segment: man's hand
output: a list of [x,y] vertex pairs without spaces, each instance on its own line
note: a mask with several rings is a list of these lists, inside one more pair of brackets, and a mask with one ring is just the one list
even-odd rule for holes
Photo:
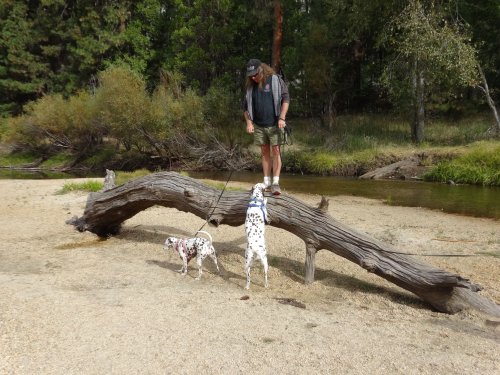
[[246,129],[247,133],[251,134],[254,133],[254,126],[252,122],[251,121],[247,121],[247,124]]

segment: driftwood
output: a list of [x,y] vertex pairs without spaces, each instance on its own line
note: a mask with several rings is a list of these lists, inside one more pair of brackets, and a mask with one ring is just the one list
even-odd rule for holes
[[[365,269],[415,294],[441,312],[455,313],[468,308],[473,308],[500,317],[500,309],[498,305],[477,293],[482,288],[462,277],[420,262],[409,256],[399,253],[390,246],[346,226],[340,223],[327,214],[328,201],[324,198],[316,209],[287,194],[268,199],[268,213],[271,221],[270,225],[289,231],[304,240],[306,252],[305,283],[314,282],[314,261],[316,252],[321,249],[328,250],[353,262]],[[221,191],[203,184],[196,180],[173,172],[161,172],[137,179],[103,192],[90,194],[83,216],[79,218],[75,217],[67,222],[80,231],[89,231],[101,237],[117,234],[122,223],[139,212],[155,205],[175,208],[181,211],[192,213],[216,226],[223,225],[238,226],[244,223],[249,196],[248,192]]]
[[420,177],[428,168],[421,165],[421,160],[417,157],[411,157],[374,170],[363,174],[358,178],[363,179],[421,179]]

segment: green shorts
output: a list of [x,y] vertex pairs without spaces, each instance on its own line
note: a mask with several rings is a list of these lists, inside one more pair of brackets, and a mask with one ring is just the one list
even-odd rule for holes
[[284,130],[279,128],[278,126],[265,127],[254,125],[254,144],[259,145],[263,145],[267,144],[272,145],[280,145],[284,143]]

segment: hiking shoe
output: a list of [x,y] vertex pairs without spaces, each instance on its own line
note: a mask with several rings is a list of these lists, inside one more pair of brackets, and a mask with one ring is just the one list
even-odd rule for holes
[[264,192],[271,192],[271,185],[266,185],[265,190],[264,188]]
[[279,195],[281,194],[281,190],[279,185],[278,184],[274,184],[272,185],[271,186],[271,193],[274,195]]

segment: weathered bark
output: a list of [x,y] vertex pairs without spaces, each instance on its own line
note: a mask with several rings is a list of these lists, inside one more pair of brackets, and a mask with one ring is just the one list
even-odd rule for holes
[[[417,261],[409,256],[398,253],[389,245],[349,228],[333,219],[326,211],[327,201],[323,200],[318,207],[314,208],[287,194],[283,194],[277,197],[269,198],[267,207],[271,225],[288,231],[303,239],[306,244],[309,270],[305,281],[311,282],[314,277],[314,254],[321,249],[328,250],[349,260],[393,283],[414,293],[440,311],[454,313],[466,308],[472,307],[500,317],[500,308],[493,302],[476,293],[481,288],[462,277]],[[223,225],[238,226],[244,223],[249,196],[248,192],[221,191],[203,184],[194,179],[171,172],[161,172],[137,179],[107,191],[90,195],[83,216],[71,219],[68,223],[73,225],[80,231],[89,231],[103,237],[118,233],[121,224],[141,211],[155,205],[175,208],[181,211],[192,213],[216,226]]]

